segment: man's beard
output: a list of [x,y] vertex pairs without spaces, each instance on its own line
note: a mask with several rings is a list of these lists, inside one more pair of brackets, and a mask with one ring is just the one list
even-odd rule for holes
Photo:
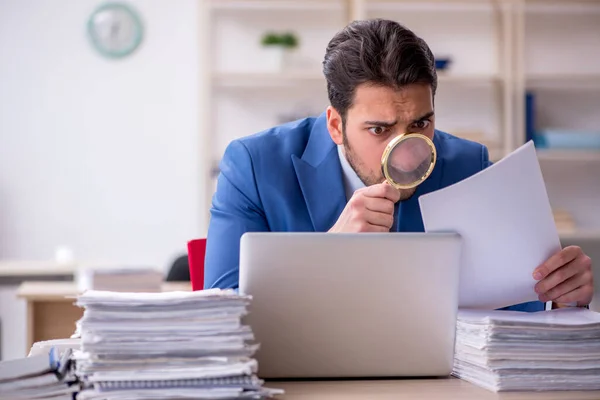
[[[381,169],[377,175],[369,174],[364,173],[359,167],[359,164],[353,150],[348,141],[345,129],[343,129],[343,145],[346,158],[349,164],[356,173],[365,186],[369,186],[381,183],[385,180]],[[412,197],[416,191],[416,187],[409,189],[400,189],[400,201],[405,201]]]

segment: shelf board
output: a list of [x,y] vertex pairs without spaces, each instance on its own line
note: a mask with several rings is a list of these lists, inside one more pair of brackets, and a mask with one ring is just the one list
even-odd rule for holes
[[526,80],[565,80],[570,81],[595,80],[600,80],[600,73],[530,73],[526,75]]
[[526,86],[542,88],[546,87],[571,88],[583,88],[597,90],[600,85],[600,73],[588,73],[590,74],[576,73],[571,74],[565,73],[534,73],[532,74],[527,74],[525,78]]
[[279,87],[305,85],[307,84],[311,85],[315,84],[325,86],[325,81],[324,76],[319,72],[312,71],[306,72],[291,72],[272,73],[252,72],[248,73],[242,72],[241,73],[233,72],[217,73],[213,74],[213,80],[216,85],[221,88],[245,88],[268,87]]
[[[325,85],[325,79],[323,75],[320,71],[289,71],[285,72],[264,73],[260,72],[222,72],[213,74],[213,81],[216,86],[223,88],[244,88],[267,87],[295,86],[309,84],[314,84]],[[439,73],[438,78],[439,83],[465,84],[488,83],[500,82],[500,77],[496,75],[470,74],[453,74]]]
[[572,232],[568,231],[559,231],[559,235],[561,239],[570,240],[595,240],[600,241],[600,228],[596,229],[592,229],[580,228],[581,229],[576,229]]
[[497,8],[497,2],[494,0],[365,0],[367,12],[377,11],[380,12],[384,11],[393,12],[408,12],[412,11],[417,12],[421,12],[425,11],[430,12],[488,12]]
[[565,5],[570,4],[588,4],[593,5],[595,4],[600,5],[600,0],[525,0],[525,3],[533,5],[538,4],[561,4]]
[[344,9],[344,2],[339,0],[210,0],[210,9],[215,10],[246,11],[286,11],[290,10],[303,11],[336,11]]
[[561,17],[569,14],[573,15],[582,14],[594,14],[600,12],[600,1],[596,0],[525,0],[525,12],[528,14],[554,14]]
[[536,149],[537,154],[540,161],[564,161],[587,162],[600,162],[600,150],[565,150],[543,149]]
[[438,71],[438,82],[457,83],[465,84],[474,83],[498,83],[502,81],[502,77],[497,74],[456,74],[449,72],[442,71]]

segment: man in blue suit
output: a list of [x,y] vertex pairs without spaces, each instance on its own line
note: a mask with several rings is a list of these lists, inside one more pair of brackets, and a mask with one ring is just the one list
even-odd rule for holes
[[[434,99],[437,79],[433,55],[426,43],[409,30],[392,20],[355,21],[334,36],[327,47],[323,65],[331,105],[322,115],[289,123],[231,142],[221,161],[217,189],[213,197],[205,263],[205,287],[237,288],[240,236],[251,231],[381,232],[424,232],[418,201],[420,195],[454,184],[490,166],[487,149],[480,144],[458,138],[435,129]],[[515,305],[512,309],[527,311],[543,310],[544,302],[590,304],[593,292],[591,261],[578,247],[567,247],[534,271],[540,302]],[[398,191],[384,181],[379,162],[388,141],[403,133],[419,133],[431,138],[436,147],[438,158],[432,174],[416,189]]]

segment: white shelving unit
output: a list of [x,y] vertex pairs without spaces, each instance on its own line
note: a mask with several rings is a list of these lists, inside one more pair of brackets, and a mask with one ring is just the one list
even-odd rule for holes
[[[525,94],[530,91],[534,96],[534,123],[537,131],[548,129],[580,131],[600,131],[600,24],[600,0],[524,0],[517,2],[517,21],[515,33],[516,97],[515,104],[519,143],[526,140]],[[565,232],[560,236],[569,241],[596,241],[600,244],[600,150],[562,150],[540,149],[538,153],[550,199],[554,208],[565,210],[571,215],[577,227],[574,233]]]
[[[326,45],[332,35],[352,20],[377,17],[393,19],[405,24],[426,40],[436,56],[451,56],[449,70],[438,72],[438,91],[436,95],[436,127],[459,136],[476,137],[488,146],[492,158],[497,160],[525,142],[525,92],[535,89],[541,127],[552,127],[553,118],[562,118],[564,123],[555,128],[580,129],[568,112],[587,110],[585,127],[600,126],[600,14],[600,0],[238,0],[201,0],[201,20],[206,28],[202,33],[206,59],[201,88],[204,101],[201,115],[202,139],[206,163],[200,166],[206,179],[203,189],[208,209],[215,187],[213,172],[228,143],[235,138],[252,134],[286,120],[320,113],[328,104],[321,64]],[[567,236],[600,239],[600,200],[600,152],[539,150],[539,156],[553,205],[570,211],[581,229]],[[260,45],[261,35],[270,30],[293,31],[300,38],[300,44],[289,67],[281,70],[273,69]],[[567,107],[578,107],[573,111],[561,106],[561,99],[567,102]],[[566,179],[584,180],[575,185]],[[589,173],[574,173],[584,167]],[[561,34],[561,26],[569,31]]]

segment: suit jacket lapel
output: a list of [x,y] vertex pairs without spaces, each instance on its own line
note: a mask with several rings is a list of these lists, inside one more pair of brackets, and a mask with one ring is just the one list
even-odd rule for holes
[[400,203],[398,215],[398,232],[424,232],[424,226],[418,200],[419,196],[437,190],[441,187],[444,164],[443,152],[444,154],[443,143],[435,133],[433,142],[436,147],[438,157],[434,169],[429,177],[418,187],[413,196],[409,199]]
[[[342,172],[336,145],[331,139],[327,130],[324,112],[314,123],[308,143],[301,158],[292,154],[292,160],[300,187],[315,231],[320,232],[327,231],[337,220],[346,204],[346,199],[342,176]],[[398,209],[398,222],[396,230],[400,232],[420,232],[425,231],[418,201],[419,196],[441,188],[444,165],[444,155],[443,142],[439,140],[438,136],[434,135],[434,142],[438,155],[438,159],[430,177],[421,184],[411,198],[397,205]]]
[[336,222],[346,203],[345,191],[343,185],[342,172],[336,145],[331,139],[326,126],[326,118],[324,113],[315,120],[307,146],[301,158],[292,154],[292,160],[300,187],[315,231],[322,232],[327,231]]

